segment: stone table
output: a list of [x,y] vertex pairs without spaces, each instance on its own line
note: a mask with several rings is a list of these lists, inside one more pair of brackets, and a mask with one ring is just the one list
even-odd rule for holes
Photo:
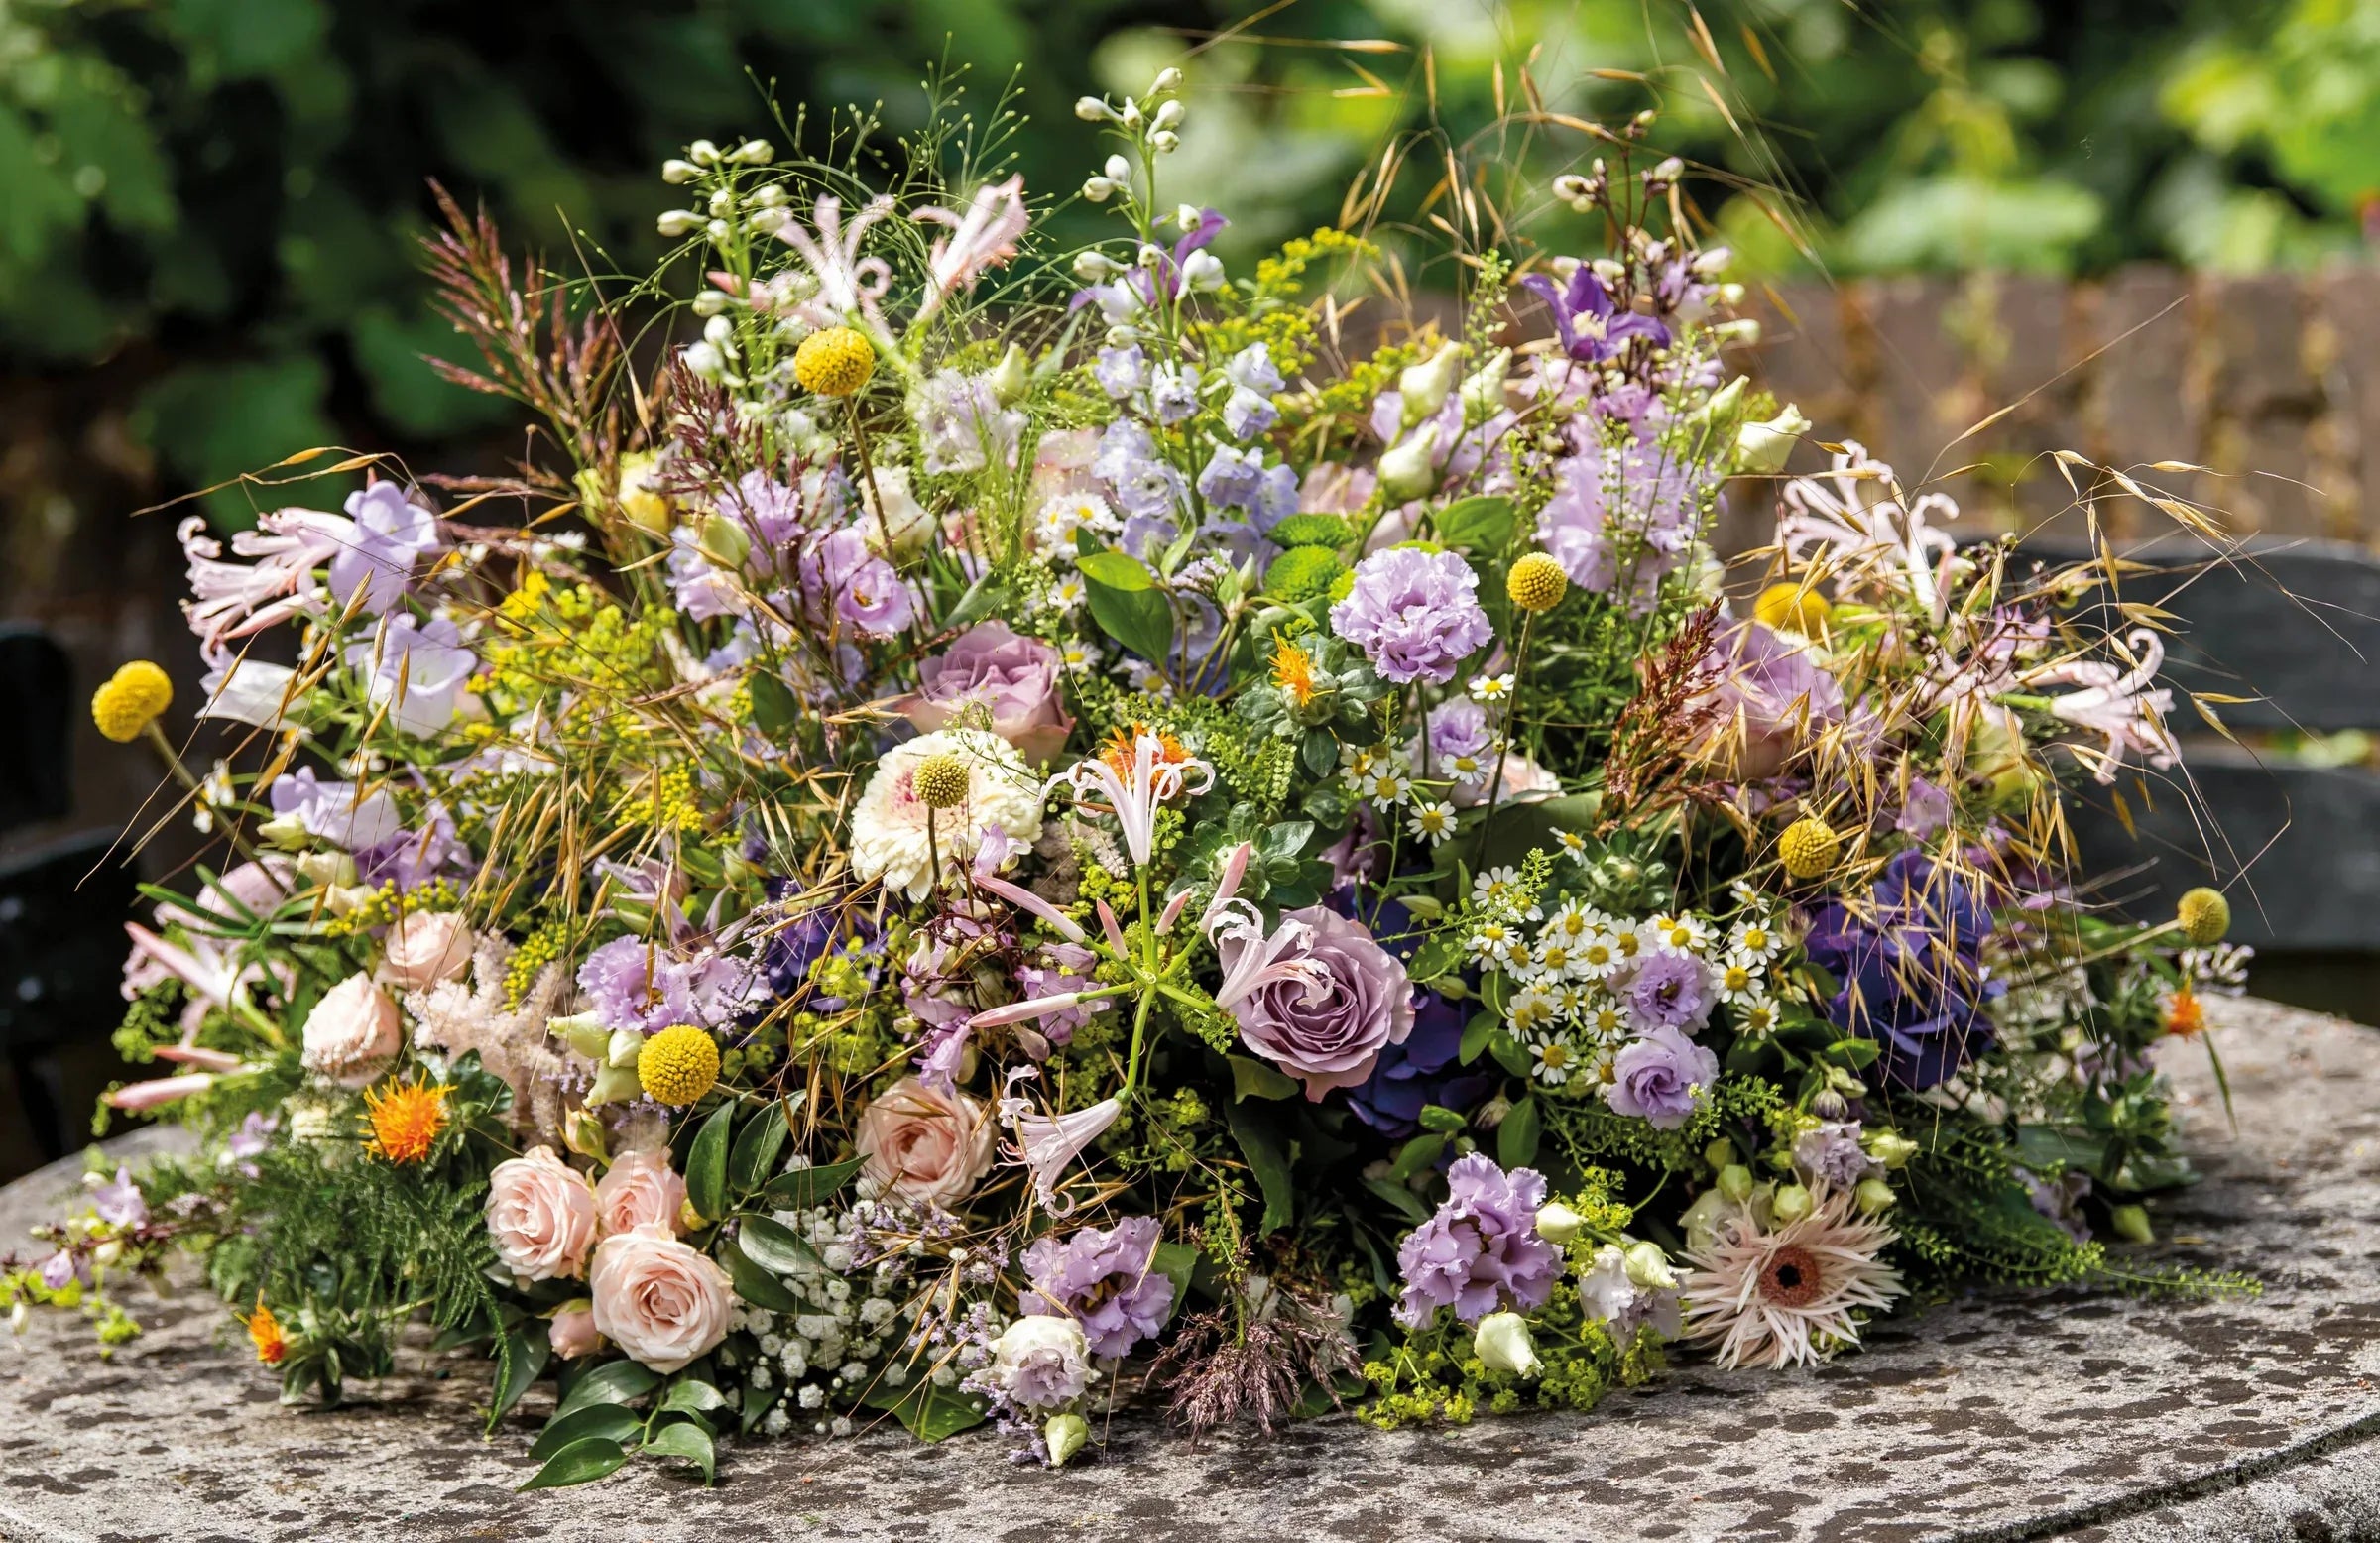
[[[1868,1350],[1813,1371],[1725,1373],[1694,1363],[1586,1416],[1491,1417],[1462,1430],[1378,1434],[1341,1417],[1300,1425],[1270,1440],[1233,1434],[1194,1450],[1144,1417],[1116,1420],[1103,1454],[1054,1475],[1010,1465],[1002,1438],[980,1431],[928,1449],[893,1431],[843,1442],[756,1442],[726,1451],[718,1487],[643,1463],[587,1488],[516,1494],[533,1471],[526,1416],[484,1438],[470,1408],[486,1387],[483,1368],[416,1356],[361,1402],[333,1411],[284,1409],[220,1305],[200,1295],[135,1305],[148,1333],[104,1363],[75,1319],[47,1314],[0,1356],[0,1535],[18,1543],[81,1540],[688,1540],[746,1536],[1049,1543],[1064,1539],[1627,1539],[1917,1543],[1921,1540],[2335,1540],[2380,1537],[2380,1034],[2257,1002],[2226,1005],[2219,1034],[2241,1121],[2233,1135],[2195,1046],[2172,1056],[2188,1143],[2208,1180],[2161,1209],[2161,1258],[2252,1271],[2268,1283],[2260,1299],[2202,1304],[2137,1302],[2103,1291],[1985,1292],[1873,1326]],[[55,1172],[0,1191],[0,1224],[13,1232],[59,1192]]]

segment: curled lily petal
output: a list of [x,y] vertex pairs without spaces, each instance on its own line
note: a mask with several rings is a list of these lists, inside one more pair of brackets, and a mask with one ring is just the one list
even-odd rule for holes
[[1088,996],[1097,998],[1111,995],[1106,992],[1068,992],[1045,997],[1021,1001],[983,1010],[971,1015],[967,1022],[974,1028],[996,1027],[1037,1019],[1051,1013],[1076,1007]]
[[159,1107],[208,1090],[216,1079],[213,1073],[193,1073],[137,1083],[113,1090],[102,1101],[116,1109],[128,1112],[139,1112]]
[[1104,899],[1097,899],[1095,905],[1105,934],[1110,945],[1119,956],[1127,956],[1130,951],[1127,941],[1115,914]]
[[1015,1141],[1009,1149],[1011,1160],[1028,1168],[1037,1200],[1054,1215],[1063,1216],[1071,1212],[1074,1205],[1057,1191],[1069,1165],[1119,1118],[1123,1109],[1120,1100],[1112,1097],[1079,1111],[1055,1116],[1023,1113],[1021,1100],[1004,1101]]
[[1048,924],[1071,941],[1080,944],[1088,943],[1088,936],[1081,927],[1041,896],[1021,887],[989,875],[976,875],[973,884]]
[[153,1052],[158,1059],[216,1073],[227,1073],[235,1070],[242,1064],[240,1058],[227,1052],[192,1045],[174,1044],[156,1046]]
[[1251,842],[1243,842],[1234,849],[1227,860],[1214,896],[1201,918],[1202,929],[1209,929],[1220,912],[1236,895],[1255,849]]

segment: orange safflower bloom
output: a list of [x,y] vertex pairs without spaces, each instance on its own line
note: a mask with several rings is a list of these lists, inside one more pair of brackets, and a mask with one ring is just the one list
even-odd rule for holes
[[440,1084],[399,1082],[364,1095],[374,1135],[366,1144],[367,1152],[397,1165],[425,1161],[436,1138],[448,1122],[444,1101],[451,1090]]
[[275,1316],[260,1296],[254,1313],[238,1319],[245,1327],[255,1348],[257,1359],[267,1365],[277,1365],[285,1359],[288,1348],[287,1341]]
[[2202,1033],[2206,1026],[2202,1002],[2186,983],[2167,998],[2164,1008],[2164,1032],[2171,1036],[2189,1038]]
[[1270,662],[1274,685],[1300,709],[1308,705],[1316,693],[1313,659],[1306,652],[1284,638],[1276,638],[1276,646]]

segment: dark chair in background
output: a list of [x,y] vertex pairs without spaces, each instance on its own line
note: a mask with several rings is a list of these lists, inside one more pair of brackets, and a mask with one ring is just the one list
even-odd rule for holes
[[[134,872],[107,856],[119,833],[111,828],[66,833],[0,857],[0,1180],[85,1143],[91,1101],[108,1081],[126,1074],[109,1041],[124,1007],[118,992],[125,943],[122,925],[137,897]],[[37,629],[0,626],[0,722],[10,727],[0,738],[0,837],[71,815],[71,739],[80,702],[64,651]]]
[[[2119,598],[2172,612],[2164,682],[2177,689],[2171,727],[2187,741],[2180,771],[2118,778],[2133,829],[2127,832],[2111,797],[2093,786],[2068,806],[2086,871],[2141,870],[2107,887],[2124,911],[2145,920],[2169,915],[2183,890],[2213,884],[2232,899],[2232,939],[2260,950],[2259,991],[2371,1019],[2380,996],[2380,777],[2367,763],[2335,765],[2278,742],[2292,732],[2380,731],[2380,561],[2361,546],[2259,536],[2225,562],[2211,563],[2203,543],[2177,534],[2123,552],[2151,570],[2124,578]],[[2183,690],[2255,698],[2209,705],[2245,747],[2222,739],[2180,695]],[[2130,626],[2102,597],[2095,620],[2111,628]]]

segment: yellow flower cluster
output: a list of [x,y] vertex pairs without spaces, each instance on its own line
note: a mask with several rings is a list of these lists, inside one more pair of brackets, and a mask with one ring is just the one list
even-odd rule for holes
[[568,937],[567,924],[558,918],[544,922],[530,934],[512,956],[506,969],[505,988],[508,1007],[517,1009],[536,981],[539,972],[561,956]]
[[664,1106],[683,1107],[692,1105],[716,1084],[722,1063],[716,1042],[708,1032],[694,1025],[681,1023],[666,1027],[647,1040],[639,1052],[637,1063],[639,1082],[646,1094]]
[[91,708],[93,719],[103,736],[116,743],[128,743],[139,736],[170,704],[174,693],[171,680],[161,666],[149,660],[134,660],[123,665],[93,693]]
[[324,919],[321,930],[328,936],[352,936],[385,926],[412,912],[449,910],[459,905],[459,894],[451,880],[440,878],[402,892],[394,880],[388,880],[353,905],[345,914]]

